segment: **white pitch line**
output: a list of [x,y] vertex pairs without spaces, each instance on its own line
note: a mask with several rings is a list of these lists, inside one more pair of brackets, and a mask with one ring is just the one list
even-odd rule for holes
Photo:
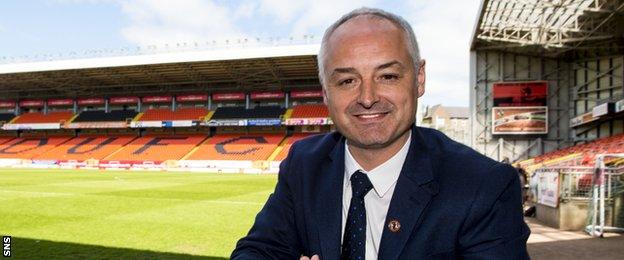
[[[11,193],[24,194],[29,195],[52,196],[69,196],[78,195],[97,196],[101,196],[96,194],[73,193],[55,192],[48,192],[26,191],[4,190],[0,190],[0,192]],[[217,200],[193,200],[183,199],[167,198],[163,199],[172,200],[190,201],[205,202],[214,203],[231,204],[254,205],[264,205],[264,203],[258,202],[239,201]],[[146,199],[142,197],[138,197],[141,199]],[[103,195],[106,196],[111,196],[109,195]],[[159,199],[161,198],[156,198]]]
[[208,200],[203,202],[207,202],[215,203],[232,204],[236,204],[253,205],[264,205],[264,203],[257,202],[253,202],[237,201],[230,201],[212,200]]
[[45,192],[29,191],[25,191],[7,190],[0,190],[0,192],[10,193],[25,194],[37,195],[52,196],[63,196],[78,195],[74,193],[52,192]]

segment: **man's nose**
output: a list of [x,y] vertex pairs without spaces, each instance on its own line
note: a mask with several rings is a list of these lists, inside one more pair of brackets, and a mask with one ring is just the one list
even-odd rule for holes
[[358,103],[362,105],[363,107],[368,108],[372,107],[375,103],[379,101],[379,96],[378,98],[376,84],[371,80],[363,80],[359,90]]

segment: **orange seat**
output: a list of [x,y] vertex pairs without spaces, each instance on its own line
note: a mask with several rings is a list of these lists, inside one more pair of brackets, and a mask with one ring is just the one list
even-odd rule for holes
[[81,136],[75,138],[39,155],[34,157],[34,159],[57,160],[75,160],[82,161],[90,159],[102,159],[132,141],[136,137],[130,136]]
[[150,109],[144,112],[144,114],[137,121],[156,121],[179,120],[202,120],[210,111],[206,108],[179,108],[173,111],[169,108],[159,108],[155,109]]
[[310,134],[296,133],[289,137],[284,145],[283,149],[280,152],[275,158],[274,160],[276,161],[280,161],[284,160],[287,156],[290,149],[293,143],[306,137],[310,136]]
[[59,111],[55,112],[50,112],[47,114],[40,113],[38,112],[26,113],[19,115],[17,119],[16,119],[11,123],[58,123],[62,121],[68,121],[73,117],[73,113],[70,111]]
[[293,108],[293,112],[290,118],[318,118],[329,117],[329,113],[327,108],[328,107],[323,104],[301,104],[303,105],[298,105]]
[[597,154],[614,153],[624,153],[624,146],[620,145],[624,140],[624,134],[619,134],[614,136],[602,138],[594,141],[565,148],[538,156],[534,158],[534,163],[539,163],[547,161],[566,156],[571,154],[578,153],[582,153],[581,165],[590,166],[595,164],[595,158]]
[[54,148],[68,140],[72,138],[68,136],[55,136],[53,137],[22,137],[16,138],[10,141],[0,145],[0,158],[12,158],[31,159],[36,156]]
[[207,137],[203,135],[188,135],[184,136],[178,135],[171,135],[167,136],[144,136],[136,139],[117,152],[104,158],[105,160],[126,161],[154,161],[161,162],[167,160],[176,160],[180,159],[192,150],[196,146],[204,140]]
[[16,137],[5,136],[7,137],[0,137],[0,144],[3,144],[15,138]]
[[246,160],[244,161],[266,160],[278,146],[284,136],[280,134],[223,134],[211,137],[205,142],[194,152],[186,159],[191,160]]

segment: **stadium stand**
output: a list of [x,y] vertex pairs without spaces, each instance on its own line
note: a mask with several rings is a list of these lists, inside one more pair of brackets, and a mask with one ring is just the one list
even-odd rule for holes
[[0,136],[0,144],[3,144],[15,138],[16,137],[8,136]]
[[12,122],[17,124],[22,123],[57,123],[63,121],[69,121],[73,117],[73,113],[70,111],[57,111],[51,112],[45,114],[38,112],[25,113],[21,115],[16,119]]
[[282,149],[279,153],[274,159],[274,161],[281,161],[285,159],[293,143],[306,137],[310,136],[310,134],[298,133],[297,133],[287,138],[283,145]]
[[587,143],[569,147],[548,153],[538,156],[534,158],[534,163],[543,163],[573,154],[578,154],[583,158],[580,162],[581,165],[591,166],[594,165],[596,155],[610,153],[624,153],[624,134],[620,134],[600,139]]
[[327,108],[328,107],[323,104],[301,104],[303,105],[298,105],[293,108],[293,112],[290,118],[314,118],[329,117],[329,113]]
[[191,151],[195,147],[203,141],[207,137],[204,135],[173,135],[165,136],[155,135],[153,136],[144,136],[136,139],[119,150],[104,158],[104,160],[115,161],[145,161],[162,162],[168,160],[176,160],[180,159]]
[[214,114],[212,115],[211,120],[228,119],[244,119],[267,118],[279,118],[285,113],[286,109],[278,106],[261,106],[251,109],[247,109],[243,107],[221,107],[217,108]]
[[91,111],[84,111],[79,114],[72,122],[104,122],[125,121],[128,119],[133,119],[138,113],[133,110],[114,110],[107,112],[100,110],[93,110]]
[[76,160],[81,161],[91,159],[102,159],[108,155],[116,151],[136,138],[133,136],[81,136],[72,139],[56,147],[33,158],[33,159],[50,160]]
[[204,120],[204,117],[208,115],[209,110],[205,108],[177,108],[175,112],[168,108],[160,108],[150,109],[144,112],[137,121],[155,121],[178,120]]
[[202,144],[191,154],[185,159],[190,160],[241,160],[245,161],[266,160],[277,147],[284,137],[282,134],[221,134],[212,137]]
[[31,159],[36,156],[54,148],[70,139],[72,138],[68,136],[53,136],[51,137],[22,137],[16,138],[10,141],[0,145],[0,158],[10,158]]
[[4,122],[7,123],[11,121],[15,116],[13,113],[0,113],[0,122]]

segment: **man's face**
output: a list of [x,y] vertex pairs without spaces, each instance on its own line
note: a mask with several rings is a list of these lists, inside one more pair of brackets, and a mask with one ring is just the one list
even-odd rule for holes
[[339,26],[328,39],[325,60],[325,71],[324,96],[330,115],[339,131],[349,140],[349,144],[361,148],[385,148],[409,131],[415,120],[417,98],[424,94],[424,64],[416,69],[408,52],[403,31],[388,20],[359,16]]

